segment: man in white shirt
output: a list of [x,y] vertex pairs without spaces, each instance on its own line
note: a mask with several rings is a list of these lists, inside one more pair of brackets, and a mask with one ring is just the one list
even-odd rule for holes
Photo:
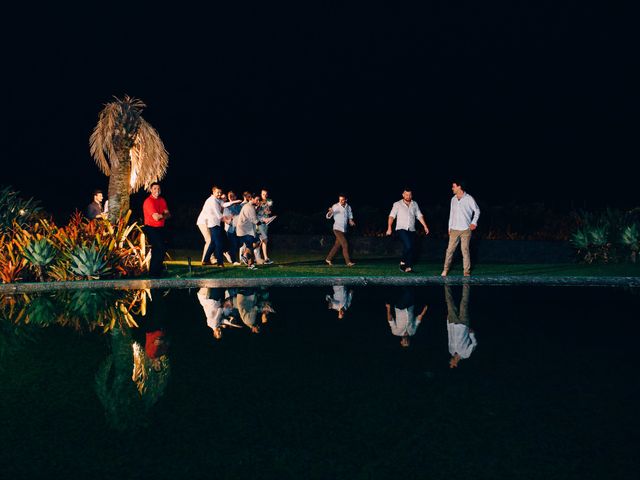
[[452,262],[453,256],[458,244],[461,243],[461,247],[463,258],[463,266],[464,276],[471,276],[471,264],[469,248],[471,236],[471,232],[476,229],[480,214],[480,210],[473,197],[465,192],[460,182],[452,182],[452,189],[453,195],[451,202],[448,229],[449,241],[445,257],[444,267],[441,276],[447,276]]
[[447,320],[448,342],[449,351],[451,356],[449,363],[450,368],[456,368],[461,360],[469,358],[477,346],[477,342],[474,331],[469,326],[469,306],[470,284],[465,284],[462,288],[462,296],[459,308],[456,307],[450,285],[445,285],[445,297],[447,305]]
[[423,318],[427,311],[429,305],[425,305],[418,315],[415,314],[415,306],[416,302],[414,289],[409,287],[402,287],[399,294],[393,303],[393,311],[390,303],[385,304],[387,321],[393,335],[401,337],[400,343],[402,347],[407,348],[410,344],[410,337],[414,336],[421,323]]
[[215,252],[216,266],[223,267],[224,235],[222,227],[223,219],[222,194],[222,189],[216,186],[212,186],[212,194],[205,202],[196,222],[203,236],[205,243],[202,259],[202,265],[213,265],[210,259]]
[[257,232],[256,227],[259,222],[256,210],[261,198],[255,194],[245,194],[245,200],[248,200],[243,206],[237,218],[236,227],[236,234],[242,246],[241,251],[241,256],[244,262],[248,265],[249,269],[255,269],[254,249],[259,248],[260,242],[256,234]]
[[334,222],[333,228],[333,232],[336,238],[335,243],[325,260],[326,263],[331,266],[334,257],[340,248],[342,248],[342,252],[346,265],[350,267],[356,264],[350,260],[348,248],[348,242],[346,236],[348,226],[355,226],[351,207],[347,203],[347,199],[345,195],[339,195],[338,203],[329,208],[325,218],[329,219],[333,218]]
[[396,233],[400,239],[403,245],[403,251],[402,258],[400,262],[400,270],[407,273],[412,271],[415,254],[415,223],[416,219],[421,223],[424,228],[425,234],[429,235],[429,230],[422,213],[419,208],[418,203],[412,200],[412,191],[409,189],[405,189],[402,195],[402,199],[394,203],[388,218],[388,227],[386,235],[390,236],[392,233],[392,224],[396,219]]

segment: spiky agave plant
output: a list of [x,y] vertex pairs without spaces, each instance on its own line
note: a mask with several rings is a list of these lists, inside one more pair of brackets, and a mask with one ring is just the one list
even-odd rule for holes
[[76,275],[88,279],[98,279],[108,273],[110,269],[107,261],[105,257],[105,253],[104,248],[97,248],[92,245],[77,246],[69,255],[70,268]]
[[39,281],[43,282],[46,269],[55,259],[57,254],[57,251],[51,242],[46,238],[42,238],[33,240],[24,247],[22,254],[29,262],[36,272]]
[[115,101],[106,104],[100,113],[98,121],[90,138],[90,153],[100,169],[109,177],[109,221],[114,223],[129,210],[129,195],[143,187],[148,188],[152,182],[157,181],[164,177],[168,166],[168,154],[156,130],[142,118],[142,110],[147,106],[140,100],[126,95],[122,100],[114,96]]
[[638,253],[640,250],[640,232],[636,223],[626,226],[623,230],[621,236],[621,241],[624,245],[628,247],[630,251],[630,257],[632,262],[636,264]]

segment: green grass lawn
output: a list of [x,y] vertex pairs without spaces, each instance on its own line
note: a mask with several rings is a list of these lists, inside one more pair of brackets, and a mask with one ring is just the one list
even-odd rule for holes
[[[197,278],[213,277],[218,278],[288,277],[355,276],[391,276],[402,275],[398,267],[398,258],[359,257],[356,266],[346,268],[341,258],[336,257],[334,266],[326,266],[322,253],[284,253],[273,256],[274,265],[259,265],[257,270],[251,272],[245,267],[228,266],[224,269],[200,266],[200,251],[177,250],[170,253],[173,260],[166,262],[170,277],[189,275],[187,257],[192,258],[192,272],[190,277]],[[516,275],[578,276],[640,276],[640,265],[626,264],[591,265],[575,263],[563,264],[480,264],[473,266],[473,276]],[[418,263],[415,267],[413,275],[430,276],[439,275],[442,269],[442,263]],[[460,262],[450,271],[450,275],[462,275],[462,266]]]

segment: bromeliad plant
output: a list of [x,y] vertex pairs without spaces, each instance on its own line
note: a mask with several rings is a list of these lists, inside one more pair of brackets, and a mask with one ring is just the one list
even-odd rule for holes
[[623,229],[621,238],[622,244],[628,248],[630,252],[630,258],[631,262],[636,263],[637,261],[638,252],[640,251],[640,230],[637,223],[632,224],[628,225]]

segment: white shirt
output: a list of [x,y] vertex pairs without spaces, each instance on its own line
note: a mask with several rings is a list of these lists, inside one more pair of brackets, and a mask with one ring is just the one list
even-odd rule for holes
[[463,359],[468,359],[475,348],[477,344],[474,332],[470,332],[469,326],[461,323],[454,323],[447,321],[448,339],[449,352],[453,357],[456,353]]
[[462,197],[459,199],[454,195],[451,201],[451,203],[448,228],[452,230],[467,230],[471,224],[477,225],[480,214],[480,210],[477,204],[471,195],[464,193]]
[[348,290],[346,286],[333,286],[334,294],[331,296],[327,295],[327,299],[330,303],[332,309],[338,311],[341,309],[347,310],[351,304],[352,298],[352,291]]
[[423,216],[417,203],[413,200],[407,205],[402,199],[393,204],[393,206],[389,216],[396,219],[396,230],[404,230],[415,231],[415,221]]
[[201,305],[205,314],[209,328],[214,329],[220,326],[223,316],[223,309],[220,301],[208,298],[209,288],[202,287],[198,290],[197,295],[199,302]]
[[244,204],[237,218],[236,229],[236,236],[241,237],[247,235],[256,236],[256,225],[258,222],[255,206],[250,202]]
[[395,319],[393,318],[388,322],[393,335],[400,336],[406,335],[411,336],[415,335],[417,329],[421,322],[416,317],[414,311],[414,307],[413,305],[405,309],[395,308]]
[[341,232],[346,233],[350,220],[353,220],[353,215],[351,207],[347,203],[344,208],[340,203],[336,203],[331,207],[331,211],[327,213],[326,218],[328,219],[333,218],[334,222],[333,229]]
[[209,228],[221,225],[221,220],[223,215],[222,202],[212,195],[205,201],[205,202],[196,222],[197,225],[204,225]]

